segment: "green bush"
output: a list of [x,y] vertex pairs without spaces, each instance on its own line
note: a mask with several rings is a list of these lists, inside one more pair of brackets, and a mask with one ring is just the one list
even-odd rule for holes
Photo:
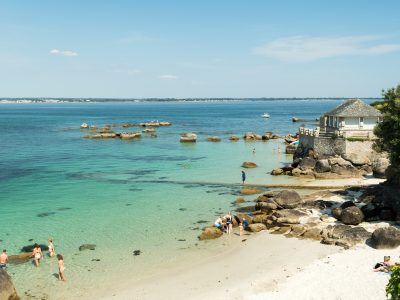
[[400,266],[395,266],[391,268],[391,275],[388,283],[386,287],[386,296],[390,299],[395,300],[399,300],[400,298]]

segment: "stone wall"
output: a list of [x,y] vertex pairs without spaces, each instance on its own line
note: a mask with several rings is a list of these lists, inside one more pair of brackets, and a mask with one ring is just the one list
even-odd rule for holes
[[376,153],[372,150],[373,141],[350,141],[346,140],[345,143],[345,149],[346,153],[352,153],[363,154],[370,158]]
[[307,149],[313,149],[317,153],[323,155],[327,155],[342,154],[346,152],[346,141],[341,138],[322,137],[320,136],[318,137],[300,134],[300,140],[299,140],[303,147]]

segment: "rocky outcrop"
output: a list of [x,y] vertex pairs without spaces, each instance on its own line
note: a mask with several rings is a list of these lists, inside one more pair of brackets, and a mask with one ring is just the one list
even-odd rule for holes
[[348,207],[342,210],[340,217],[340,219],[344,224],[349,225],[357,225],[364,221],[364,215],[360,208],[359,208],[355,206],[350,206],[352,207]]
[[156,132],[156,129],[154,128],[147,128],[145,129],[141,132],[148,133],[152,133]]
[[221,138],[217,136],[210,136],[212,137],[208,137],[207,140],[207,141],[214,142],[220,142],[221,140]]
[[4,269],[0,269],[0,299],[9,300],[18,300],[20,299],[12,282],[11,278]]
[[282,168],[277,168],[271,171],[271,175],[275,175],[275,176],[284,174],[284,172]]
[[194,133],[183,133],[185,134],[181,134],[180,141],[181,142],[196,142],[197,140],[197,135]]
[[257,164],[253,162],[247,161],[246,161],[242,163],[241,167],[244,168],[256,168],[257,166]]
[[137,132],[132,132],[134,133],[121,133],[120,136],[121,139],[132,139],[139,138],[141,137],[141,133]]
[[288,154],[294,154],[296,152],[297,146],[298,145],[288,144],[290,145],[286,145],[285,149],[285,153]]
[[400,246],[400,230],[392,226],[385,228],[379,228],[375,230],[372,234],[371,243],[374,248],[379,249],[395,248],[399,246]]
[[238,141],[240,138],[238,136],[232,135],[234,136],[230,136],[229,139],[231,141]]
[[371,237],[371,233],[366,230],[365,228],[361,227],[352,227],[348,225],[329,225],[322,230],[322,243],[326,244],[330,244],[344,247],[345,248],[349,248],[354,246],[360,243],[365,243]]
[[209,227],[204,228],[202,232],[198,238],[200,239],[198,240],[204,240],[215,239],[221,237],[223,234],[221,230],[213,226],[209,226]]
[[294,209],[281,209],[283,210],[278,210],[273,213],[272,216],[277,219],[274,220],[279,223],[292,224],[298,224],[300,223],[302,218],[303,218],[308,215],[304,212]]
[[248,187],[243,187],[242,189],[241,187],[240,194],[245,195],[250,195],[259,194],[263,192],[264,191],[256,188]]
[[246,132],[244,136],[243,137],[245,141],[251,141],[262,140],[262,136],[252,132]]
[[296,191],[290,190],[286,190],[281,192],[274,197],[274,200],[277,205],[282,208],[290,209],[295,208],[302,203],[302,200],[300,196]]
[[371,163],[370,159],[365,155],[363,154],[354,153],[351,153],[347,154],[343,154],[342,157],[346,160],[350,162],[355,166],[370,165]]
[[315,172],[320,173],[328,172],[331,171],[331,167],[328,160],[326,159],[322,159],[317,161],[314,168]]

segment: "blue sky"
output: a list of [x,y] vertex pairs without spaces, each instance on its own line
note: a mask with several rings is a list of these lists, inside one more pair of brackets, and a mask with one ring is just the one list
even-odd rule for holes
[[380,97],[381,90],[397,85],[400,81],[400,1],[225,1],[166,1],[105,1],[101,0],[91,1],[8,1],[0,0],[0,97],[127,97],[131,98],[164,97],[359,97]]

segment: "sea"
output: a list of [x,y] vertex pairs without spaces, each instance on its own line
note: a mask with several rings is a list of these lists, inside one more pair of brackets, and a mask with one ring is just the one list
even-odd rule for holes
[[[279,135],[295,134],[300,126],[315,127],[317,122],[293,123],[292,117],[313,120],[344,101],[333,99],[281,99],[277,100],[195,101],[105,101],[16,103],[11,101],[0,105],[0,247],[11,255],[20,253],[22,247],[35,243],[44,244],[53,238],[56,252],[64,255],[67,283],[58,282],[56,258],[45,256],[37,270],[32,262],[16,265],[10,264],[8,270],[20,295],[25,299],[88,299],[100,291],[105,293],[117,282],[139,280],[178,265],[187,264],[196,259],[217,253],[231,246],[231,240],[236,236],[210,241],[198,241],[203,226],[212,225],[217,216],[254,204],[255,196],[245,196],[246,202],[239,205],[235,203],[241,187],[241,164],[245,161],[255,162],[259,167],[245,170],[248,184],[271,184],[290,183],[293,179],[286,176],[270,176],[271,170],[291,161],[292,157],[284,153],[284,140],[246,142],[242,139],[235,142],[228,140],[231,135],[243,136],[245,132],[263,133],[269,131]],[[156,120],[172,122],[172,126],[157,128],[155,138],[144,132],[141,138],[132,140],[110,139],[84,139],[89,130],[79,129],[82,123],[99,126],[115,123],[136,123]],[[179,143],[180,133],[195,132],[198,136],[197,143]],[[78,251],[82,244],[95,244],[95,250]],[[115,128],[116,131],[142,131],[141,127]],[[208,136],[221,136],[221,142],[208,142]],[[262,118],[263,113],[268,113],[271,118]]]

